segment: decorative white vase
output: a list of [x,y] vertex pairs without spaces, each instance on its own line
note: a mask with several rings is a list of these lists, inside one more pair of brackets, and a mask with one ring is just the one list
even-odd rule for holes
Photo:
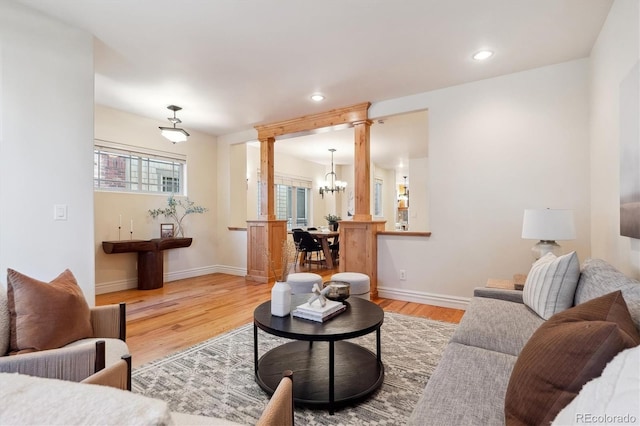
[[282,282],[276,281],[272,289],[271,296],[271,311],[272,315],[282,317],[288,316],[290,312],[291,308],[291,286],[286,282]]

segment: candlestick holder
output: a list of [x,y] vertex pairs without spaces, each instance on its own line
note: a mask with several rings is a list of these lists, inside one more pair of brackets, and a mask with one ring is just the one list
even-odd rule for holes
[[133,231],[130,231],[130,238],[132,241],[133,237]]
[[121,238],[121,226],[118,226],[118,239],[120,242]]

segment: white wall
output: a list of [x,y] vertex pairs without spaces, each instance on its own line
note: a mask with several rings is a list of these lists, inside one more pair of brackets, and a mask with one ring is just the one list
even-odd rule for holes
[[[373,176],[371,183],[371,198],[370,200],[371,206],[370,210],[372,214],[373,220],[385,220],[385,230],[390,231],[395,230],[395,224],[397,200],[397,189],[395,171],[391,169],[386,169],[372,163],[371,167]],[[382,216],[378,217],[373,214],[375,211],[375,206],[374,185],[375,179],[382,179]]]
[[[0,198],[3,204],[0,210],[0,282],[6,285],[6,268],[12,268],[43,281],[50,281],[67,267],[73,272],[90,305],[94,305],[94,269],[92,169],[93,131],[93,41],[92,35],[68,27],[12,2],[4,2],[0,3]],[[67,205],[68,221],[54,221],[54,204]]]
[[[590,63],[590,87],[591,95],[590,104],[591,124],[590,128],[591,154],[591,243],[593,256],[604,258],[622,271],[636,278],[640,278],[640,240],[620,236],[619,228],[620,162],[620,85],[639,61],[639,30],[640,8],[637,0],[616,0],[612,7],[591,54]],[[637,74],[632,78],[640,78]]]
[[[164,251],[164,280],[168,281],[217,272],[218,253],[223,243],[219,239],[215,228],[218,212],[217,207],[216,138],[190,129],[188,142],[173,144],[160,135],[158,128],[166,123],[97,105],[95,109],[95,138],[115,143],[145,148],[168,153],[186,154],[187,162],[187,193],[190,200],[209,209],[206,213],[189,215],[183,221],[185,236],[194,238],[191,247]],[[98,294],[137,286],[136,253],[105,254],[101,247],[102,241],[117,240],[119,216],[123,219],[122,239],[130,239],[129,229],[130,219],[134,221],[134,239],[160,238],[160,223],[172,221],[162,217],[153,220],[148,214],[149,209],[166,207],[167,195],[103,192],[95,192],[95,234],[96,290]]]
[[[483,286],[488,278],[510,278],[515,273],[528,273],[532,260],[530,248],[536,242],[520,238],[523,212],[526,208],[569,208],[575,211],[577,240],[560,242],[565,251],[576,250],[581,261],[590,255],[588,115],[588,60],[579,60],[376,104],[371,107],[371,119],[399,112],[429,108],[430,121],[428,173],[429,191],[429,229],[433,234],[431,238],[380,236],[378,251],[378,286],[381,296],[461,307],[475,286]],[[406,269],[407,281],[399,281],[399,269]],[[416,184],[412,165],[412,187]]]
[[409,231],[430,231],[429,220],[429,194],[428,189],[430,184],[429,179],[429,160],[427,157],[411,159],[409,163],[410,178],[409,189]]

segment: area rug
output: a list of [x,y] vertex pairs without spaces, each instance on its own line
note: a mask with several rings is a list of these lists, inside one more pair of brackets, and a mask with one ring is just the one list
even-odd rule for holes
[[[132,372],[132,388],[134,392],[166,401],[172,411],[222,418],[242,424],[255,424],[270,399],[255,381],[253,359],[253,324],[248,324],[239,328],[138,368]],[[385,313],[385,320],[381,329],[382,349],[382,359],[385,366],[384,384],[366,400],[356,405],[339,408],[334,415],[329,415],[327,410],[295,407],[295,421],[299,425],[388,425],[405,424],[438,362],[446,345],[457,325],[393,313]],[[260,355],[288,340],[273,336],[259,330],[259,351]],[[350,340],[375,351],[375,333]]]

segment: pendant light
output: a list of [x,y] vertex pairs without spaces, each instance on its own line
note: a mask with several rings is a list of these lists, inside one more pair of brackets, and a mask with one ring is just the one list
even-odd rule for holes
[[323,199],[326,192],[331,192],[332,194],[335,192],[345,191],[347,183],[343,181],[338,180],[334,169],[333,153],[337,150],[332,148],[328,150],[331,152],[331,172],[326,174],[324,183],[320,187],[319,192]]
[[186,141],[188,136],[190,136],[188,132],[181,128],[177,128],[176,124],[182,123],[180,119],[176,117],[176,112],[182,109],[180,106],[170,105],[166,108],[173,111],[173,117],[166,118],[173,124],[173,127],[159,127],[162,135],[169,140],[174,143]]

